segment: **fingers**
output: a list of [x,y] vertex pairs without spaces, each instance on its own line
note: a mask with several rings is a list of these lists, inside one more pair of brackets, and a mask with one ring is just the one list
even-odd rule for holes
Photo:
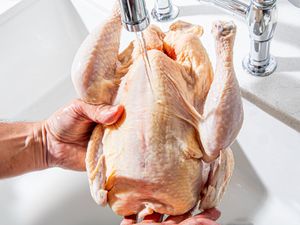
[[212,220],[204,218],[199,218],[193,217],[189,219],[184,221],[178,225],[219,225],[219,224]]
[[84,102],[80,100],[76,100],[75,103],[75,109],[77,112],[82,114],[91,120],[97,123],[105,124],[106,125],[110,125],[114,123],[120,118],[124,111],[124,107],[120,105],[113,106],[107,105],[93,105],[85,103]]
[[120,118],[123,113],[124,109],[124,107],[120,105],[116,105],[118,106],[99,106],[96,110],[95,120],[93,121],[98,122],[106,125],[110,125],[114,123]]
[[142,223],[154,223],[161,222],[163,218],[163,215],[162,215],[158,213],[153,213],[153,214],[145,216],[145,218],[144,218]]
[[198,218],[204,218],[216,221],[220,216],[221,215],[220,211],[215,208],[211,208],[213,209],[204,210],[206,211],[202,212],[194,217]]
[[[150,224],[148,225],[156,224],[160,224],[164,216],[158,213],[153,213],[153,214],[146,216],[140,224]],[[125,216],[123,220],[120,225],[132,225],[136,224],[136,215],[132,215],[130,216]]]
[[202,212],[199,214],[180,223],[180,225],[217,225],[219,224],[214,221],[216,220],[220,217],[221,213],[215,208],[211,208],[213,209],[204,210],[206,211]]
[[167,225],[168,224],[178,224],[183,221],[189,218],[190,216],[191,218],[191,214],[192,213],[188,212],[184,214],[179,216],[170,216],[165,220],[165,224]]
[[136,223],[136,215],[132,215],[128,216],[125,216],[120,225],[132,225]]
[[[205,210],[205,211],[195,216],[191,217],[191,213],[189,212],[179,216],[169,216],[163,223],[162,221],[163,217],[164,216],[158,213],[154,213],[145,217],[143,221],[138,224],[146,224],[157,225],[161,224],[168,225],[177,225],[175,224],[184,225],[220,225],[214,221],[220,217],[221,212],[214,208],[211,209]],[[120,225],[132,225],[136,224],[136,215],[132,215],[130,216],[126,216],[123,220]]]

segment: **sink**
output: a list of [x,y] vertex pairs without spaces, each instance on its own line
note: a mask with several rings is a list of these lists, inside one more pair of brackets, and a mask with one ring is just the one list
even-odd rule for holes
[[[100,1],[66,0],[23,0],[11,9],[0,16],[0,32],[1,38],[0,51],[0,100],[5,109],[1,110],[0,118],[19,120],[40,120],[46,118],[59,107],[76,97],[71,81],[69,73],[73,57],[79,45],[88,32],[106,16],[112,3],[106,1],[104,7]],[[233,177],[228,189],[220,206],[222,216],[219,221],[222,225],[280,225],[284,224],[295,225],[300,225],[300,199],[299,184],[300,165],[298,161],[300,154],[300,138],[299,132],[295,131],[246,100],[244,100],[245,119],[243,127],[236,142],[232,146],[236,163]],[[43,225],[119,224],[121,218],[113,214],[109,207],[103,208],[96,205],[90,195],[86,174],[55,168],[47,170],[36,172],[19,177],[0,181],[0,224],[23,225]],[[217,9],[206,6],[196,6],[195,1],[188,0],[181,6],[181,15],[186,20],[203,25],[205,30],[202,40],[214,64],[215,60],[213,39],[209,31],[213,19],[233,19]],[[235,61],[238,72],[241,68],[241,57],[249,51],[244,47],[248,41],[246,28],[243,23],[237,19],[238,33],[235,49]],[[132,34],[124,33],[121,44],[122,48],[133,38]],[[163,29],[167,29],[168,23],[160,25]],[[202,11],[201,16],[195,15]],[[246,76],[244,73],[237,76]]]
[[[300,195],[298,191],[298,181],[297,176],[300,170],[296,155],[289,154],[289,150],[294,149],[299,145],[298,133],[268,115],[249,102],[244,101],[245,115],[245,123],[237,141],[232,146],[236,162],[234,174],[220,206],[223,215],[218,222],[223,225],[263,225],[267,224],[278,225],[285,224],[298,225],[300,221]],[[90,195],[86,174],[56,168],[44,171],[37,172],[8,180],[0,181],[0,191],[6,195],[0,195],[0,210],[5,213],[6,217],[1,217],[0,222],[8,222],[13,225],[49,225],[112,224],[119,224],[121,218],[113,214],[109,207],[103,208],[95,204]],[[260,129],[255,135],[248,130],[256,128]],[[261,122],[270,127],[260,127]],[[278,158],[281,151],[289,156],[283,155]],[[286,139],[290,143],[284,148]],[[278,138],[277,135],[284,137],[284,141]],[[260,135],[263,141],[256,136]],[[277,137],[274,141],[271,136]],[[269,156],[271,151],[273,155]]]
[[[23,0],[7,11],[0,15],[0,63],[0,88],[1,92],[0,99],[1,104],[0,119],[8,120],[12,119],[27,120],[31,118],[27,117],[21,117],[23,111],[32,106],[30,105],[41,100],[40,99],[61,84],[70,79],[70,68],[75,53],[78,47],[88,32],[72,3],[68,0]],[[61,98],[68,99],[70,93],[61,93]],[[51,111],[57,106],[53,101],[55,107],[43,109]],[[73,97],[75,92],[72,92]]]
[[[95,224],[119,224],[121,218],[113,214],[109,207],[103,208],[95,204],[90,195],[86,174],[67,171],[59,169],[52,169],[47,171],[37,172],[20,177],[5,181],[10,183],[0,184],[0,190],[5,186],[9,185],[13,188],[6,190],[9,195],[0,202],[0,210],[3,202],[9,203],[10,209],[10,217],[19,220],[9,224],[36,225],[42,224],[47,225],[63,224],[66,225]],[[236,169],[229,188],[222,202],[221,208],[223,215],[220,221],[223,224],[264,224],[262,223],[254,223],[254,218],[262,210],[263,206],[268,200],[268,191],[254,170],[239,144],[235,143],[232,147],[236,161]]]

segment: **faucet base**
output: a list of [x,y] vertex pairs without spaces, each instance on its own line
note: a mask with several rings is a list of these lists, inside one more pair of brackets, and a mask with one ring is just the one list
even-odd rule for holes
[[251,64],[249,56],[246,56],[243,61],[243,69],[247,72],[254,76],[262,77],[271,75],[276,69],[277,67],[277,63],[274,57],[271,56],[269,60],[269,63],[262,66],[255,65]]
[[161,13],[156,10],[156,8],[153,9],[151,13],[153,19],[158,22],[167,22],[173,20],[178,16],[179,12],[179,8],[177,6],[173,5],[172,4],[172,8],[169,12],[165,13]]

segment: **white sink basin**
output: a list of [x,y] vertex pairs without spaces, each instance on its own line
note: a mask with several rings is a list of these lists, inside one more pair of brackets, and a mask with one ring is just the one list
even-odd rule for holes
[[[1,64],[0,69],[0,100],[2,105],[0,117],[5,118],[25,119],[36,120],[45,118],[57,108],[76,96],[69,77],[69,72],[73,56],[83,38],[87,33],[86,29],[73,7],[68,0],[25,0],[0,17],[0,60]],[[236,161],[236,168],[229,188],[221,204],[222,216],[219,222],[225,225],[280,225],[284,224],[295,225],[300,225],[300,198],[299,185],[300,164],[298,162],[300,155],[300,134],[283,124],[248,102],[244,100],[245,116],[245,121],[237,142],[232,146]],[[121,218],[114,215],[109,208],[102,208],[96,205],[90,196],[86,174],[58,169],[51,169],[0,182],[0,224],[23,225],[61,225],[100,224],[107,225],[118,224]],[[183,19],[204,25],[205,33],[202,40],[214,62],[214,45],[209,30],[213,19],[232,19],[220,11],[206,7],[199,7],[195,8],[187,6],[181,12],[189,12]],[[80,0],[72,0],[83,18],[86,26],[90,29],[102,20],[110,8],[110,2],[105,2],[105,7],[97,9],[97,0],[91,0],[87,2]],[[248,40],[246,29],[243,23],[237,20],[240,35],[236,39],[236,53],[243,56],[247,51],[246,44]],[[123,47],[133,35],[126,35],[122,42]],[[236,64],[239,68],[241,58],[236,56]],[[201,16],[194,16],[199,10],[203,12]]]
[[[30,119],[30,117],[18,116],[32,104],[39,101],[41,97],[56,89],[56,86],[70,79],[70,69],[74,54],[85,36],[87,35],[87,30],[72,4],[69,0],[24,0],[0,16],[0,88],[1,92],[0,97],[0,119]],[[66,92],[56,97],[67,99],[70,95]],[[44,108],[45,111],[50,111],[57,107],[56,101],[52,102],[55,106],[49,109]]]
[[[121,218],[114,215],[109,208],[103,208],[95,204],[90,196],[86,173],[78,173],[56,169],[49,170],[26,175],[22,177],[7,181],[0,185],[0,189],[11,186],[6,192],[6,197],[1,198],[0,209],[8,204],[9,208],[5,210],[7,218],[5,220],[11,222],[8,224],[37,225],[41,224],[48,225],[56,225],[60,224],[69,225],[92,224],[118,224]],[[235,154],[236,162],[236,170],[229,189],[225,196],[224,200],[221,207],[223,215],[220,221],[225,224],[264,224],[262,223],[254,223],[254,221],[268,199],[268,192],[255,172],[252,166],[238,144],[237,143],[232,147]],[[3,217],[0,222],[4,222]]]
[[[245,122],[238,141],[232,147],[235,156],[236,164],[233,178],[221,204],[222,218],[218,221],[224,225],[263,225],[267,224],[278,225],[286,224],[293,225],[299,225],[300,219],[300,195],[298,191],[299,180],[297,176],[300,171],[300,167],[297,163],[299,153],[291,154],[290,149],[300,146],[298,133],[277,121],[245,100]],[[121,218],[113,214],[110,209],[97,206],[93,201],[90,195],[86,174],[56,169],[51,169],[0,182],[0,192],[5,194],[0,196],[0,210],[5,213],[5,217],[1,217],[0,221],[4,224],[21,225],[55,225],[106,224],[119,224]],[[248,130],[254,130],[261,129],[254,134]],[[264,123],[268,127],[260,127]],[[284,144],[288,140],[288,147]],[[257,123],[252,123],[254,118]],[[271,138],[275,136],[275,141]],[[277,137],[282,137],[284,141]],[[278,156],[282,151],[282,156]]]

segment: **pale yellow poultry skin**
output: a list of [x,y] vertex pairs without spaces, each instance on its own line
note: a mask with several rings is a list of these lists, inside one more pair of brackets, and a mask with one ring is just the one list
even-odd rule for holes
[[235,33],[235,26],[231,23],[217,22],[212,29],[216,40],[217,58],[216,74],[214,75],[209,58],[199,39],[203,32],[202,27],[179,21],[171,25],[169,32],[165,34],[157,27],[151,26],[145,31],[145,35],[151,68],[151,87],[148,81],[144,62],[137,42],[131,43],[127,49],[119,55],[119,48],[121,25],[119,14],[115,9],[109,19],[90,35],[79,50],[73,64],[72,77],[77,92],[84,101],[94,104],[122,104],[125,108],[124,115],[117,124],[103,128],[100,124],[95,128],[88,147],[86,162],[92,196],[97,203],[102,205],[109,204],[115,213],[124,216],[138,213],[141,218],[154,212],[171,215],[180,215],[194,208],[200,200],[200,209],[207,209],[217,206],[232,175],[234,162],[230,146],[240,130],[243,118],[243,112],[239,88],[234,72],[232,60],[232,52]]

